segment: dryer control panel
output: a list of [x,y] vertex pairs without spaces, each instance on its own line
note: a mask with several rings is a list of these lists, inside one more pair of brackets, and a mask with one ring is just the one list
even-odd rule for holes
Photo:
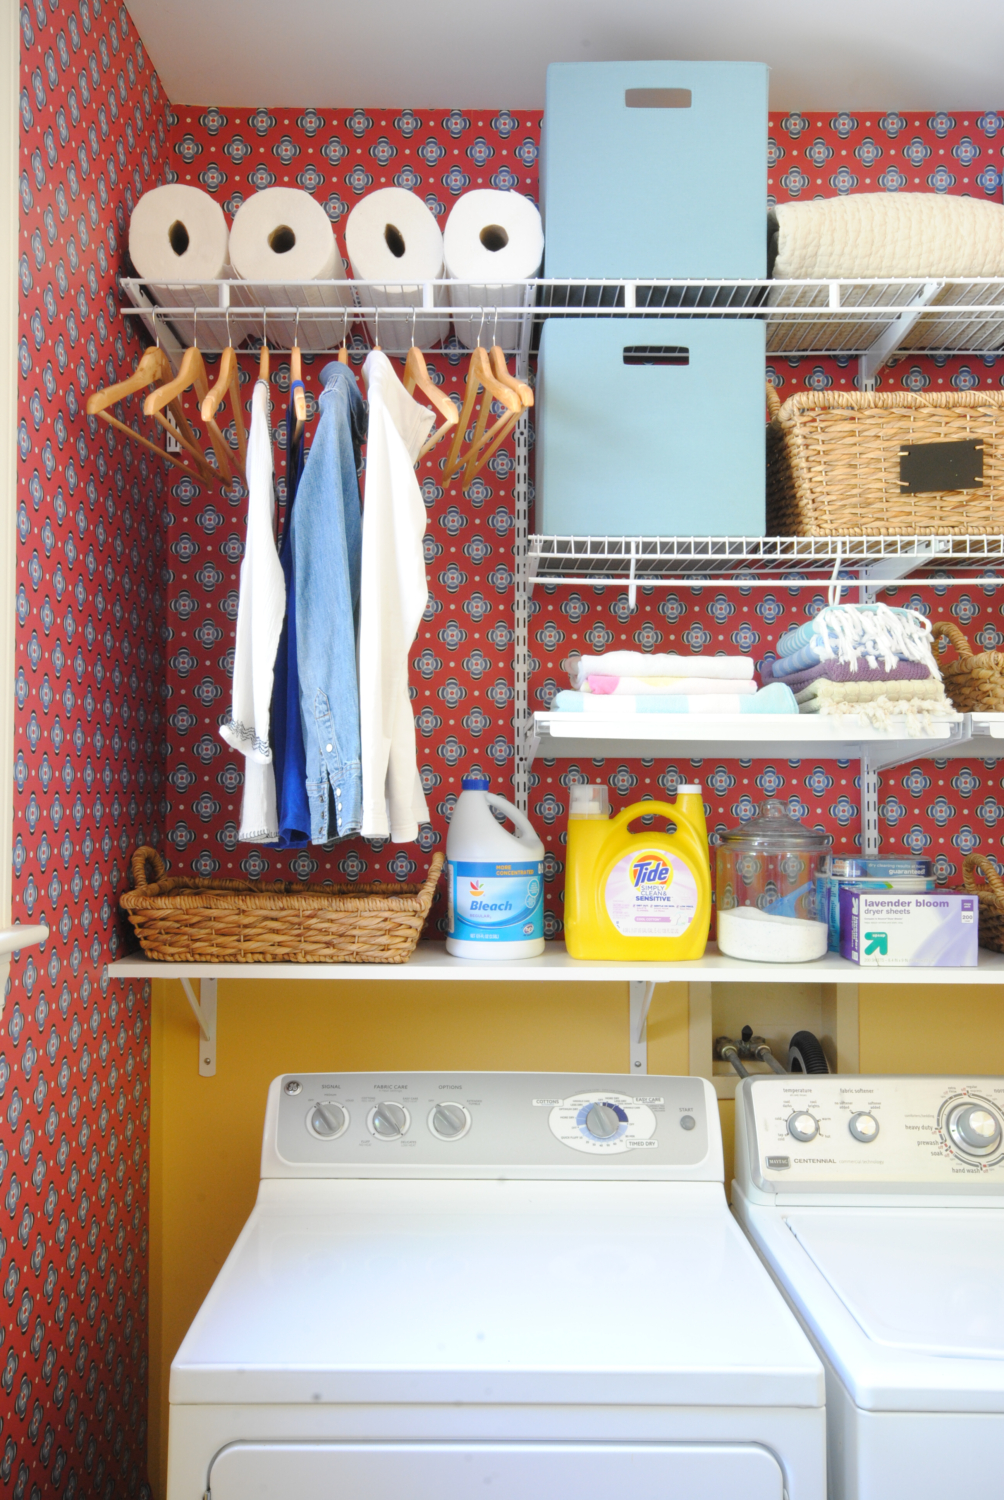
[[776,1193],[898,1191],[914,1193],[975,1192],[1004,1195],[1004,1077],[886,1077],[797,1075],[743,1080],[737,1093],[737,1179]]
[[405,1177],[583,1177],[723,1181],[720,1127],[715,1097],[706,1081],[697,1077],[553,1074],[375,1072],[331,1074],[284,1074],[270,1086],[263,1153],[262,1177]]

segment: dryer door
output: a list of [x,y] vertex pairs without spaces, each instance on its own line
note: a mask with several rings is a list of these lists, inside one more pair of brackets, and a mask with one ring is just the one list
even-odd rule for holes
[[352,1443],[320,1442],[312,1443],[234,1443],[218,1452],[209,1475],[211,1500],[369,1500],[469,1500],[472,1495],[490,1493],[493,1500],[550,1500],[574,1494],[577,1500],[608,1500],[612,1494],[630,1495],[632,1500],[665,1500],[671,1495],[687,1496],[687,1500],[721,1500],[724,1495],[741,1495],[744,1500],[783,1500],[783,1475],[776,1459],[766,1448],[751,1444],[644,1444]]

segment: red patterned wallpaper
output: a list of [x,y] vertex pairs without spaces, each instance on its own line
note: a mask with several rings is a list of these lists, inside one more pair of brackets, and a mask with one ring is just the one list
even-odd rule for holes
[[110,982],[105,964],[120,948],[116,904],[136,841],[160,838],[163,825],[163,555],[159,516],[160,466],[82,413],[88,390],[128,371],[138,349],[118,315],[117,279],[132,205],[162,177],[167,147],[166,100],[126,10],[98,0],[34,0],[22,7],[19,455],[14,860],[14,920],[45,920],[52,934],[44,946],[14,956],[0,1030],[0,1387],[0,1486],[17,1497],[146,1496],[149,1053],[149,988]]
[[[432,816],[416,848],[356,840],[292,855],[236,844],[242,769],[215,731],[227,697],[243,527],[243,494],[209,494],[184,479],[170,488],[168,716],[171,862],[199,872],[339,880],[420,878],[433,848],[442,845],[462,773],[477,767],[489,771],[495,786],[510,791],[512,760],[513,449],[508,444],[467,492],[442,483],[442,452],[430,454],[419,472],[430,515],[426,546],[431,603],[411,660],[420,760]],[[462,191],[492,185],[536,195],[540,115],[472,110],[243,111],[188,107],[179,115],[171,137],[171,167],[180,180],[203,186],[232,214],[248,193],[275,183],[304,186],[326,205],[344,254],[344,220],[360,196],[393,182],[423,196],[442,223]],[[770,192],[780,198],[876,189],[974,193],[1000,199],[1004,115],[900,114],[771,117]],[[631,646],[641,650],[740,651],[763,660],[782,631],[820,603],[816,591],[642,591],[633,616],[624,596],[592,590],[538,587],[532,600],[530,708],[545,707],[562,680],[560,661],[569,651]],[[695,771],[705,782],[713,830],[735,825],[760,795],[781,794],[807,819],[833,833],[839,849],[857,842],[860,819],[856,764],[705,762],[663,760],[534,764],[529,810],[548,847],[547,931],[559,936],[567,786],[583,776],[607,779],[615,808],[647,795],[658,796]],[[929,761],[885,776],[883,814],[886,844],[935,854],[942,880],[957,879],[962,854],[974,847],[995,850],[994,824],[1002,814],[998,771],[975,761],[940,769]],[[986,644],[999,641],[1000,611],[991,591],[911,588],[887,592],[888,600],[915,598],[934,618],[947,609]],[[989,361],[910,360],[883,372],[882,384],[972,386],[1000,382],[1004,369]],[[774,363],[770,375],[779,388],[854,384],[856,364],[824,360]],[[465,356],[450,347],[430,361],[447,391],[462,396]],[[286,365],[281,361],[274,380],[276,454],[280,468]],[[319,361],[307,362],[307,386],[318,391]],[[246,360],[247,394],[255,362]],[[441,900],[432,921],[444,921]]]

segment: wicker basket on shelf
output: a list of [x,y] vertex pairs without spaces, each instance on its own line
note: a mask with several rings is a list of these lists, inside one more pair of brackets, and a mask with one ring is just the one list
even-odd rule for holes
[[[1004,391],[851,393],[835,391],[798,391],[781,404],[772,384],[767,385],[767,404],[771,419],[767,434],[767,533],[798,536],[958,535],[1004,531]],[[925,482],[923,474],[954,472],[968,482],[958,488],[910,491]]]
[[[404,963],[414,950],[431,906],[444,858],[441,852],[434,853],[424,885],[370,885],[329,887],[278,881],[268,884],[226,879],[166,876],[164,862],[154,848],[138,847],[131,860],[135,889],[120,897],[145,953],[152,959],[180,962]],[[154,881],[147,881],[147,866],[152,867]]]
[[[984,948],[1004,953],[1004,884],[993,862],[985,856],[972,853],[965,857],[963,867],[964,892],[977,896],[979,903],[979,945]],[[986,884],[978,884],[975,877],[976,870],[984,876]]]
[[985,651],[975,655],[962,630],[952,622],[938,621],[933,625],[932,635],[935,642],[947,638],[955,648],[957,659],[950,661],[939,660],[939,668],[948,696],[958,712],[1004,712],[1004,653],[996,651]]

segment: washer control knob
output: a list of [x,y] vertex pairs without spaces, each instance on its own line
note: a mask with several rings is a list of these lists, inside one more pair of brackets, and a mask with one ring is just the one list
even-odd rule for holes
[[348,1123],[348,1113],[338,1104],[332,1101],[325,1101],[314,1106],[307,1120],[308,1130],[318,1138],[326,1140],[335,1138],[343,1133]]
[[384,1140],[398,1140],[407,1132],[410,1122],[409,1112],[398,1103],[382,1101],[371,1110],[368,1119],[369,1130],[377,1137]]
[[467,1134],[471,1124],[471,1118],[465,1106],[454,1103],[436,1104],[430,1113],[428,1121],[430,1132],[440,1140],[449,1141],[458,1139]]
[[597,1139],[609,1139],[617,1134],[622,1124],[622,1120],[615,1109],[607,1103],[595,1103],[589,1111],[585,1120],[585,1125],[591,1136]]
[[966,1104],[956,1107],[950,1114],[948,1123],[949,1133],[955,1144],[967,1153],[988,1154],[1000,1145],[1002,1137],[1001,1124],[995,1113],[978,1104]]
[[863,1143],[869,1143],[875,1139],[879,1132],[879,1123],[872,1114],[865,1112],[858,1112],[853,1115],[849,1122],[849,1131],[854,1139]]
[[818,1123],[812,1115],[806,1112],[797,1112],[788,1119],[787,1126],[789,1134],[797,1141],[804,1143],[810,1142],[818,1135],[819,1127]]

